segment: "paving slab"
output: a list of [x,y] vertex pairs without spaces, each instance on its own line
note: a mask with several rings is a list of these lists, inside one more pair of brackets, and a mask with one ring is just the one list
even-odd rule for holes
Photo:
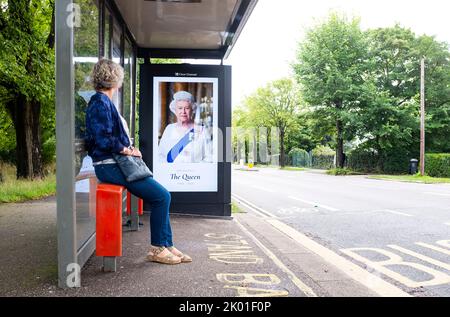
[[91,256],[81,273],[81,287],[74,289],[59,289],[57,283],[56,203],[54,197],[43,201],[20,204],[0,204],[0,280],[0,296],[12,296],[81,297],[88,296],[141,297],[241,297],[261,296],[276,297],[335,296],[375,296],[371,292],[349,279],[329,264],[325,263],[309,250],[295,244],[286,236],[252,214],[237,214],[228,219],[195,217],[172,215],[171,219],[175,243],[178,248],[193,257],[194,263],[171,266],[146,262],[146,255],[149,250],[149,216],[145,215],[142,219],[144,226],[139,232],[123,232],[123,256],[117,259],[117,273],[106,273],[102,271],[102,257]]

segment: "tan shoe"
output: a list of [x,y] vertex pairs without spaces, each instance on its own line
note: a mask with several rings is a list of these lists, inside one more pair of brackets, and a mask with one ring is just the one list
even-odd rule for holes
[[161,247],[157,248],[152,248],[152,250],[148,253],[147,258],[148,261],[153,262],[164,264],[173,265],[179,264],[183,261],[182,260],[181,258],[175,255],[166,248],[164,247]]
[[184,254],[180,251],[174,247],[169,247],[168,249],[171,253],[180,258],[182,263],[189,263],[193,262],[192,258],[189,256],[185,254]]

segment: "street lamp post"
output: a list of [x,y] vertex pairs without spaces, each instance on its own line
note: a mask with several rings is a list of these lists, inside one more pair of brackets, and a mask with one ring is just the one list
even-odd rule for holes
[[420,151],[420,172],[421,176],[425,176],[425,58],[422,58],[421,63],[421,93],[420,91],[421,97],[421,130]]

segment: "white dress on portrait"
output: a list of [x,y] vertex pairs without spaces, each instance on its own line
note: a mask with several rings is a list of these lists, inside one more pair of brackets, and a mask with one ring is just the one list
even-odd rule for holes
[[177,123],[168,125],[164,132],[159,145],[159,162],[163,164],[172,163],[213,163],[213,153],[211,135],[205,127],[195,126],[191,129],[182,128]]

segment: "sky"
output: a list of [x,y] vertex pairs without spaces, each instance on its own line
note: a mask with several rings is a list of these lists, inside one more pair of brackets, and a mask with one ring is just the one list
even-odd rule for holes
[[240,105],[244,97],[253,93],[258,87],[263,86],[271,81],[291,75],[290,63],[295,59],[297,43],[303,39],[306,29],[325,19],[332,10],[343,13],[350,17],[357,16],[361,18],[361,26],[363,30],[372,28],[393,26],[397,23],[412,30],[417,34],[435,35],[438,40],[450,43],[450,0],[444,0],[356,0],[260,0],[225,64],[233,66],[233,107]]

